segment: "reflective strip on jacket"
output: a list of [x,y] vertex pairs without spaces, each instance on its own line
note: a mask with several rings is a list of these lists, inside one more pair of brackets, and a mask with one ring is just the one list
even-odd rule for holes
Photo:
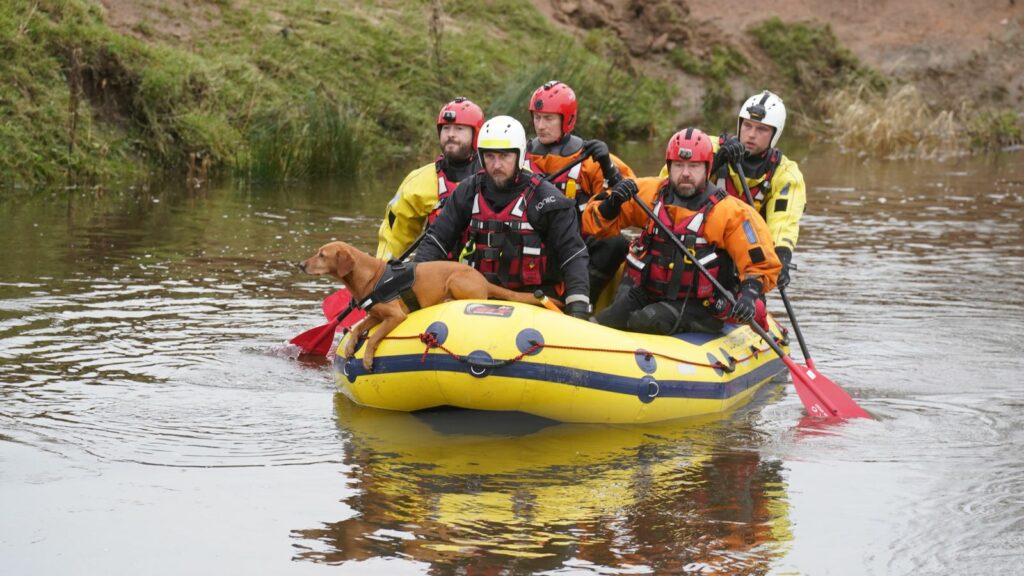
[[499,211],[494,210],[483,196],[481,185],[473,199],[469,232],[469,248],[466,263],[476,268],[491,282],[514,290],[527,286],[541,286],[547,275],[547,251],[541,238],[534,229],[528,218],[527,207],[540,180],[534,175],[530,183],[517,198]]

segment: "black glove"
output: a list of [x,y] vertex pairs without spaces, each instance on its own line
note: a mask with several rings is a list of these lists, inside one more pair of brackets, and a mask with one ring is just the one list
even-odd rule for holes
[[589,156],[600,165],[604,178],[609,181],[610,185],[614,185],[618,170],[611,160],[610,152],[606,143],[600,140],[588,140],[584,142],[582,151],[584,155]]
[[726,164],[730,164],[741,161],[744,157],[746,150],[736,137],[728,134],[722,134],[721,137],[719,150],[715,154],[712,166],[712,172],[716,172],[721,167]]
[[599,163],[603,168],[611,163],[609,149],[606,143],[600,140],[584,140],[582,151],[585,156],[589,156]]
[[565,313],[570,316],[581,319],[588,320],[590,315],[591,310],[589,302],[577,300],[565,305],[564,310]]
[[746,149],[735,136],[725,134],[716,156],[721,155],[724,160],[730,163],[742,161],[746,153]]
[[638,192],[638,188],[635,181],[631,179],[623,179],[613,187],[609,196],[599,204],[598,209],[601,215],[604,219],[609,220],[617,218],[621,210],[622,204],[633,198]]
[[739,323],[748,323],[753,319],[757,311],[757,303],[762,293],[762,284],[758,279],[749,278],[741,283],[736,302],[732,309],[731,318]]
[[782,264],[782,267],[777,278],[777,288],[786,288],[790,282],[790,262],[792,258],[792,252],[789,248],[783,247],[778,247],[776,250],[776,254]]

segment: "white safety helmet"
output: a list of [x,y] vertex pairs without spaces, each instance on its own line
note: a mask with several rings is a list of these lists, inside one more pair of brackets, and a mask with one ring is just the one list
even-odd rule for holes
[[518,154],[518,166],[523,169],[528,168],[526,154],[526,136],[524,128],[520,122],[513,117],[501,115],[491,118],[485,122],[479,132],[477,147],[481,154],[487,150],[515,150]]
[[786,109],[782,99],[778,95],[766,90],[751,97],[740,108],[737,124],[737,136],[743,119],[749,119],[773,127],[774,131],[769,147],[775,148],[781,136],[786,122]]

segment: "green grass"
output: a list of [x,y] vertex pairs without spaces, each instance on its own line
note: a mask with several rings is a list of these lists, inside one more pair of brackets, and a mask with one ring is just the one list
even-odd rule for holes
[[[547,80],[560,79],[573,87],[579,99],[578,134],[611,141],[667,136],[683,112],[674,109],[672,83],[653,80],[634,70],[625,45],[607,30],[592,30],[575,39],[550,24],[530,3],[513,0],[382,0],[378,2],[293,0],[158,2],[138,1],[139,21],[123,34],[106,26],[99,0],[17,0],[0,5],[0,197],[61,185],[118,185],[160,171],[186,173],[191,157],[208,159],[212,176],[231,175],[253,180],[276,180],[336,175],[367,175],[384,165],[429,155],[437,149],[434,121],[441,104],[460,94],[480,103],[487,115],[512,114],[528,125],[527,100],[533,90]],[[886,94],[886,80],[859,63],[825,27],[771,19],[751,30],[779,70],[770,83],[801,116],[828,117],[820,96],[863,84],[871,88],[856,94]],[[737,103],[729,85],[737,78],[758,74],[735,49],[719,44],[699,58],[677,47],[668,59],[684,73],[704,79],[706,88],[702,111],[706,125],[730,126]],[[1020,143],[1020,118],[1011,112],[993,111],[956,116],[975,145]],[[180,25],[184,38],[168,32],[168,19]]]
[[[365,173],[387,163],[432,151],[436,145],[433,123],[440,105],[459,94],[482,104],[489,116],[506,111],[525,120],[528,93],[545,81],[555,77],[572,84],[581,101],[579,131],[589,137],[643,137],[666,130],[672,92],[661,83],[617,69],[548,23],[530,4],[509,0],[439,0],[319,3],[307,0],[196,3],[187,11],[174,4],[140,3],[140,10],[150,10],[127,35],[115,32],[104,23],[97,0],[41,0],[0,6],[0,58],[13,64],[0,69],[0,187],[25,191],[67,182],[82,184],[108,183],[152,170],[185,171],[192,154],[209,157],[214,174],[233,174],[259,180]],[[161,31],[160,22],[170,17],[185,23],[191,37],[180,39]],[[430,16],[440,7],[440,25],[429,26]],[[493,14],[502,14],[501,29],[494,28]]]
[[874,90],[885,90],[889,82],[885,77],[864,65],[847,49],[841,45],[829,26],[823,26],[810,23],[784,23],[777,17],[766,20],[750,29],[760,48],[771,58],[778,70],[770,79],[775,86],[774,91],[786,95],[786,103],[800,103],[810,107],[817,104],[820,98],[832,91],[855,85],[865,85]]
[[701,108],[702,122],[708,126],[727,126],[734,122],[736,104],[733,100],[732,88],[729,84],[729,79],[741,76],[748,71],[749,65],[745,57],[730,46],[713,46],[705,56],[697,56],[683,48],[677,47],[669,52],[668,59],[674,66],[691,75],[704,78],[706,85]]

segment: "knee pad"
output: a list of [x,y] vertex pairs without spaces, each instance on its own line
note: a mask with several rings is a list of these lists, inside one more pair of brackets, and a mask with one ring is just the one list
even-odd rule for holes
[[625,259],[629,244],[628,240],[622,234],[595,241],[589,247],[590,265],[591,271],[597,271],[608,278],[614,275],[619,267]]
[[658,302],[647,306],[631,314],[628,319],[627,328],[630,331],[652,334],[659,334],[664,335],[669,334],[678,321],[679,311],[672,305],[667,302]]

